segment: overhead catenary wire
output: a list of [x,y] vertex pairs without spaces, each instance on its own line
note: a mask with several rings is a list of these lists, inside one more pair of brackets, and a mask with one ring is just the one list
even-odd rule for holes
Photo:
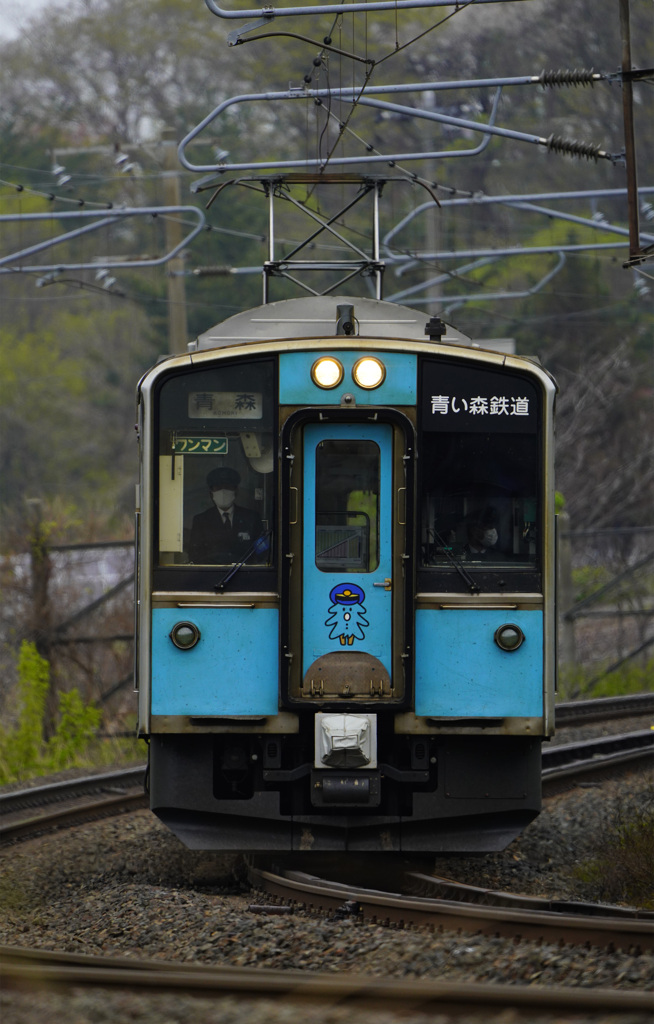
[[[186,155],[187,146],[196,141],[204,131],[233,106],[246,103],[298,101],[329,102],[342,99],[400,116],[417,118],[456,128],[541,146],[553,152],[597,161],[601,159],[616,163],[622,160],[622,153],[610,153],[600,145],[562,137],[553,133],[548,136],[518,131],[450,115],[438,111],[415,107],[375,98],[375,94],[394,95],[409,93],[430,93],[446,89],[494,87],[513,85],[541,85],[541,75],[516,77],[442,82],[397,83],[363,88],[342,87],[335,89],[316,89],[300,88],[281,91],[243,94],[225,99],[182,139],[178,148],[178,156],[183,167],[194,172],[218,171],[223,174],[258,169],[283,170],[296,167],[326,167],[326,161],[319,156],[313,159],[279,160],[270,159],[228,163],[194,164]],[[346,166],[387,161],[414,161],[448,157],[447,151],[427,152],[423,151],[330,158],[331,165]],[[593,72],[599,80],[609,77]]]
[[84,261],[59,261],[53,264],[17,265],[21,259],[26,259],[65,241],[69,241],[102,228],[113,226],[121,220],[140,217],[155,219],[178,213],[187,214],[195,220],[195,225],[181,241],[163,256],[143,259],[107,259],[107,264],[114,268],[156,266],[163,265],[184,248],[204,229],[206,219],[202,210],[193,206],[170,206],[164,207],[114,208],[107,216],[100,217],[100,212],[82,210],[0,216],[0,223],[18,221],[22,223],[49,220],[87,220],[95,216],[101,219],[72,229],[51,239],[42,240],[7,256],[0,256],[0,273],[35,272],[64,269],[69,270],[88,269],[90,264]]
[[86,207],[95,207],[100,210],[109,210],[113,209],[115,204],[110,201],[101,202],[88,200],[83,198],[61,195],[54,192],[46,191],[20,183],[12,182],[4,179],[0,179],[0,185],[11,189],[17,193],[31,195],[45,199],[51,202],[63,202],[75,205],[81,208]]
[[[519,84],[536,84],[542,87],[559,88],[566,86],[578,86],[591,85],[602,79],[611,77],[587,69],[573,70],[560,69],[541,72],[539,76],[526,76]],[[561,137],[553,133],[536,139],[530,137],[526,141],[535,141],[553,153],[573,155],[583,159],[594,160],[606,158],[617,162],[619,155],[608,154],[595,144]],[[438,3],[424,3],[413,4],[391,3],[386,6],[370,5],[348,5],[347,13],[361,11],[367,18],[368,10],[394,9],[396,29],[395,48],[380,60],[388,60],[403,48],[410,45],[445,22],[456,13],[474,5],[475,0],[469,0],[467,4],[462,4],[440,21],[400,46],[397,31],[397,13],[404,7],[416,6],[429,7],[444,6]],[[361,93],[367,86],[350,85],[349,112],[339,120],[338,138],[321,160],[320,168],[323,169],[330,165],[337,146],[346,133],[357,137],[350,123],[357,105],[363,100]],[[372,61],[367,55],[360,57],[346,49],[332,46],[331,34],[322,41],[325,53],[333,51],[344,59],[360,61],[368,65],[367,84],[371,83],[373,71],[380,61]],[[395,154],[385,155],[377,151],[371,155],[379,161],[389,161],[411,180],[419,180],[415,173],[398,165],[398,161],[408,157]],[[461,82],[454,85],[450,83],[430,83],[431,90],[436,91],[441,88],[454,87],[462,88],[469,87],[471,83]],[[458,123],[480,131],[484,131],[484,126],[476,122],[469,122],[459,119]],[[346,91],[328,89],[330,98],[336,94],[340,100],[346,98]],[[399,117],[411,109],[397,104],[397,108],[389,107],[389,112],[397,111]],[[61,201],[83,206],[83,201],[62,195]],[[265,38],[269,35],[279,35],[283,33],[266,33],[243,41],[252,41]],[[229,170],[233,165],[222,165],[217,168],[222,173]],[[336,118],[336,113],[329,108],[328,119]],[[112,205],[95,204],[101,208],[112,209]],[[205,224],[205,230],[221,230]],[[424,154],[425,159],[433,158],[434,154]],[[486,145],[489,140],[490,133],[483,138]],[[334,26],[338,18],[342,19],[342,13],[334,18]],[[357,158],[346,158],[356,162],[362,162]],[[388,91],[388,86],[380,87],[384,92]],[[314,14],[319,9],[314,7],[310,9]],[[53,199],[51,194],[43,193],[48,198]],[[514,79],[510,84],[517,84],[518,80]],[[264,9],[264,22],[266,19],[266,10]],[[329,10],[333,11],[334,7],[330,5]],[[244,13],[240,12],[239,17],[243,17]],[[298,35],[297,38],[309,39]]]

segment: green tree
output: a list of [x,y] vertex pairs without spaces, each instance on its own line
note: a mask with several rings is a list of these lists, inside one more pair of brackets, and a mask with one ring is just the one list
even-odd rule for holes
[[[244,93],[317,87],[401,82],[539,74],[542,69],[585,67],[612,74],[621,61],[619,21],[615,0],[561,0],[379,15],[283,19],[245,32],[241,45],[227,46],[226,35],[234,26],[180,0],[84,0],[35,18],[24,39],[0,48],[0,86],[3,92],[0,156],[29,185],[49,191],[54,183],[49,159],[55,148],[82,150],[66,157],[74,199],[143,205],[163,203],[162,164],[155,145],[164,126],[173,126],[179,139],[224,98]],[[61,366],[38,386],[30,377],[26,354],[18,360],[26,381],[15,379],[4,426],[18,424],[20,453],[0,452],[10,471],[5,499],[15,503],[40,480],[48,497],[63,491],[84,502],[118,493],[125,509],[131,485],[131,396],[133,381],[166,347],[166,286],[161,270],[119,273],[124,297],[91,297],[92,273],[42,290],[36,303],[32,282],[0,278],[0,297],[7,312],[0,362],[3,369],[21,338],[40,364],[40,341],[49,331]],[[560,467],[571,514],[601,524],[650,521],[652,469],[647,450],[647,400],[651,387],[652,297],[633,300],[632,275],[622,270],[618,251],[596,257],[574,256],[547,287],[524,299],[460,306],[451,319],[473,338],[513,335],[522,351],[539,355],[561,378]],[[233,161],[325,155],[338,139],[338,154],[430,149],[460,152],[480,143],[481,136],[369,108],[335,102],[317,107],[300,99],[282,103],[239,104],[208,128],[192,149],[198,163],[213,160],[213,147],[229,150]],[[575,160],[511,139],[493,139],[473,160],[459,156],[405,167],[439,183],[441,197],[481,192],[501,194],[623,186],[624,173],[618,164]],[[545,138],[552,133],[604,145],[611,154],[622,150],[622,96],[618,82],[564,88],[505,88],[497,123]],[[259,266],[265,253],[266,205],[249,190],[230,188],[207,209],[208,227],[187,254],[186,268]],[[568,228],[535,214],[495,206],[431,210],[438,248],[456,250],[561,241]],[[188,322],[191,335],[260,300],[257,275],[187,278]],[[490,292],[527,290],[551,265],[551,258],[522,257],[468,275],[469,287]],[[403,101],[471,119],[488,118],[492,91],[479,88],[403,97]],[[416,269],[403,275],[398,290],[437,272],[456,273],[457,262],[428,259],[426,217],[418,218],[396,246],[416,256]],[[650,0],[630,0],[634,64],[649,67],[654,37]],[[654,155],[654,129],[646,114],[651,85],[635,85],[638,150],[645,183]],[[143,223],[114,231],[111,252],[138,255],[162,248]],[[382,211],[388,229],[426,198],[422,189],[388,190]],[[625,199],[565,206],[572,213],[626,220]],[[141,171],[130,181],[115,168],[112,146],[137,147]],[[70,252],[91,258],[109,250],[90,239],[70,244]],[[34,209],[24,194],[5,192],[0,210]],[[211,192],[187,196],[195,175],[180,170],[184,200],[204,205]],[[6,243],[19,248],[35,234],[23,224]],[[48,422],[48,441],[39,453],[38,414]],[[369,234],[364,215],[352,213],[354,231]],[[288,215],[280,232],[293,242],[296,226]],[[19,405],[19,393],[31,394],[32,408]],[[459,276],[445,296],[468,286]],[[402,173],[381,163],[372,171]],[[613,483],[598,501],[604,479]],[[365,290],[366,282],[354,282],[350,290]],[[386,291],[395,290],[389,270]]]

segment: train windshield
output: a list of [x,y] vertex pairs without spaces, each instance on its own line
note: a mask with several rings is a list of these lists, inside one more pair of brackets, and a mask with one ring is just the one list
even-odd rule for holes
[[424,566],[452,564],[452,560],[489,565],[497,564],[536,565],[538,550],[538,455],[534,437],[517,436],[505,438],[499,449],[495,435],[441,434],[433,437],[423,450],[423,504],[422,561]]
[[254,363],[231,363],[193,371],[165,380],[159,393],[158,508],[157,565],[164,566],[183,564],[231,566],[244,560],[247,565],[270,565],[273,546],[271,540],[274,499],[274,366],[270,360]]
[[470,569],[496,566],[534,568],[540,564],[539,417],[539,396],[532,382],[524,378],[461,365],[427,364],[423,380],[422,402],[421,515],[421,563],[423,567],[470,563]]
[[315,556],[316,566],[322,571],[372,572],[379,566],[379,522],[380,450],[375,442],[364,440],[322,440],[316,448],[316,491]]

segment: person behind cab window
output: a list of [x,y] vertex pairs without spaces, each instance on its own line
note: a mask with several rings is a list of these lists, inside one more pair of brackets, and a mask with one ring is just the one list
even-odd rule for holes
[[499,519],[496,509],[490,506],[484,509],[480,515],[474,517],[467,525],[467,538],[463,548],[462,555],[464,559],[474,560],[483,559],[491,549],[496,547],[498,540],[498,525]]
[[235,503],[240,480],[239,472],[229,467],[217,467],[209,473],[206,480],[212,502],[211,507],[194,517],[192,525],[188,551],[190,561],[196,564],[232,564],[242,559],[263,532],[262,522],[257,512]]

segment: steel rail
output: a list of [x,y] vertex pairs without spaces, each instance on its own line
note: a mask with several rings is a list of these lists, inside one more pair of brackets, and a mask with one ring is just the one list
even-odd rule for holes
[[404,895],[328,881],[300,872],[287,872],[281,874],[250,866],[248,873],[251,884],[277,896],[296,901],[312,908],[336,910],[345,907],[356,908],[356,915],[366,921],[428,926],[446,930],[502,936],[517,939],[551,943],[563,942],[575,945],[589,944],[600,948],[642,951],[654,949],[654,929],[650,920],[605,916],[585,917],[573,914],[539,910],[527,910],[511,907],[487,907],[451,900]]
[[618,718],[646,715],[654,715],[654,693],[643,693],[639,694],[583,701],[564,702],[555,706],[555,717],[557,729],[590,722],[611,721]]
[[324,1003],[406,1012],[410,1010],[512,1007],[524,1011],[599,1011],[611,1013],[648,1013],[651,1009],[651,993],[609,989],[586,989],[567,987],[514,986],[505,984],[451,983],[417,979],[406,981],[355,974],[315,972],[180,964],[173,961],[132,960],[127,958],[105,958],[0,947],[0,982],[4,988],[96,986],[154,992],[181,992],[194,994],[235,995],[243,999],[282,998],[289,1003]]
[[[146,772],[145,764],[134,767],[68,779],[18,790],[0,792],[0,818],[6,818],[24,810],[43,808],[52,804],[100,795],[106,808],[113,799],[117,805],[128,796],[137,803],[140,793],[135,796],[130,790],[142,791]],[[552,778],[564,771],[568,777],[574,772],[581,774],[587,771],[601,770],[618,762],[651,757],[654,753],[654,731],[650,729],[547,748],[543,751],[544,779]],[[582,722],[596,722],[619,717],[648,715],[654,712],[654,694],[640,694],[625,697],[567,703],[558,706],[556,710],[557,723],[559,727]]]
[[22,838],[28,838],[63,827],[76,826],[98,820],[105,817],[110,817],[140,809],[148,809],[147,797],[142,793],[111,797],[84,805],[55,810],[49,810],[38,816],[0,825],[0,845]]
[[[0,794],[0,844],[40,834],[49,830],[82,823],[147,807],[148,803],[144,790],[146,766],[142,766],[99,774]],[[570,787],[581,778],[591,775],[611,776],[650,763],[654,754],[654,730],[645,730],[543,749],[542,791],[546,797]],[[621,698],[622,714],[650,713],[649,695],[638,695],[633,699]],[[604,700],[595,714],[615,717],[615,705]],[[597,702],[579,702],[591,715]],[[32,810],[41,812],[28,816],[20,813]]]
[[141,765],[131,768],[121,769],[70,779],[62,780],[40,786],[0,793],[0,817],[29,807],[42,807],[51,803],[110,791],[115,793],[117,788],[121,790],[143,785],[145,766]]
[[582,915],[586,917],[605,917],[654,922],[654,911],[622,906],[581,901],[552,899],[489,889],[426,873],[410,871],[405,873],[405,878],[411,890],[409,894],[434,897],[440,899],[452,899],[468,903],[496,907],[510,907],[518,909],[567,914]]
[[602,779],[618,777],[632,771],[650,766],[654,755],[654,731],[648,729],[628,734],[602,737],[573,744],[567,744],[543,749],[543,762],[541,781],[543,797],[547,798],[570,789],[589,776]]
[[[0,826],[0,846],[21,839],[28,838],[63,827],[74,826],[148,807],[148,801],[143,789],[144,768],[106,774],[100,778],[113,781],[111,785],[99,785],[94,779],[74,780],[60,784],[54,783],[40,789],[18,791],[0,796],[3,803],[0,810],[3,820]],[[39,808],[42,812],[29,816],[19,813]]]
[[573,772],[583,765],[583,771],[592,771],[592,766],[596,765],[601,769],[616,763],[654,757],[654,732],[651,728],[627,733],[611,735],[543,749],[543,780],[554,774],[560,769]]

